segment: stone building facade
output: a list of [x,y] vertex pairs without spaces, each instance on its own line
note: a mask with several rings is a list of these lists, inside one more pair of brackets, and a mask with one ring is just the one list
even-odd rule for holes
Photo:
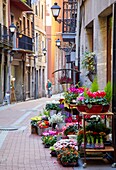
[[96,66],[98,82],[101,90],[102,89],[103,89],[106,84],[106,82],[111,81],[112,77],[112,38],[113,40],[112,34],[113,24],[112,20],[113,12],[113,3],[115,3],[115,0],[83,0],[85,1],[80,0],[79,2],[80,6],[80,59],[80,71],[81,69],[80,79],[83,85],[87,85],[90,86],[91,82],[86,75],[87,73],[85,69],[83,69],[82,64],[85,52],[91,52],[91,51],[95,52],[96,58]]
[[[0,38],[0,103],[3,103],[5,98],[6,93],[9,93],[11,102],[18,101],[24,101],[28,99],[39,98],[37,97],[45,96],[46,68],[46,57],[43,53],[43,47],[44,49],[46,44],[45,31],[45,10],[46,5],[45,0],[41,1],[39,5],[35,2],[33,5],[31,0],[27,0],[26,2],[17,0],[0,0]],[[15,26],[15,31],[12,36],[9,30],[9,27],[13,22]],[[39,19],[37,21],[37,15]],[[40,11],[36,10],[40,9]]]

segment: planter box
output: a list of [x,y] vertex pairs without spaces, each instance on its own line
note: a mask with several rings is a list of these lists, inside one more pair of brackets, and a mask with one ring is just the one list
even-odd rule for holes
[[31,125],[31,134],[38,134],[38,131],[37,126]]

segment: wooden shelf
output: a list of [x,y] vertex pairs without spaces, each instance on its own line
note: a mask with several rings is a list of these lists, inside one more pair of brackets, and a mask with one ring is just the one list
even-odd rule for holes
[[101,149],[86,149],[86,152],[113,152],[114,150],[115,149],[111,146],[106,146],[105,148]]

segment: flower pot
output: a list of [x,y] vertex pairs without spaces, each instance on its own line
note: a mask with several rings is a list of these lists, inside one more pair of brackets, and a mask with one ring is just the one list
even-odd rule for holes
[[37,126],[31,125],[31,134],[38,134]]
[[108,112],[108,111],[110,107],[110,105],[103,105],[102,113]]
[[86,105],[77,105],[77,110],[80,112],[85,112]]
[[63,123],[57,123],[59,129],[62,129],[65,125],[64,121]]
[[52,126],[53,130],[54,128],[55,130],[57,123],[53,123]]
[[66,162],[62,162],[61,160],[61,164],[65,167],[74,167],[78,166],[78,159],[77,162],[70,162],[72,163]]
[[51,151],[51,153],[50,153],[52,157],[57,157],[57,152],[55,151]]
[[91,109],[90,107],[89,109],[86,105],[85,110],[87,113],[101,113],[102,111],[102,107],[103,109],[102,105],[92,105]]

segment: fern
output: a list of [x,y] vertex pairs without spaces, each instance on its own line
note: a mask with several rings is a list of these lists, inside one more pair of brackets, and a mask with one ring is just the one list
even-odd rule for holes
[[112,98],[112,89],[111,82],[109,80],[104,89],[104,90],[106,93],[105,99],[106,97],[107,100],[109,104]]
[[99,87],[97,79],[97,77],[95,77],[93,82],[92,83],[90,88],[91,90],[91,92],[95,92],[98,91]]

